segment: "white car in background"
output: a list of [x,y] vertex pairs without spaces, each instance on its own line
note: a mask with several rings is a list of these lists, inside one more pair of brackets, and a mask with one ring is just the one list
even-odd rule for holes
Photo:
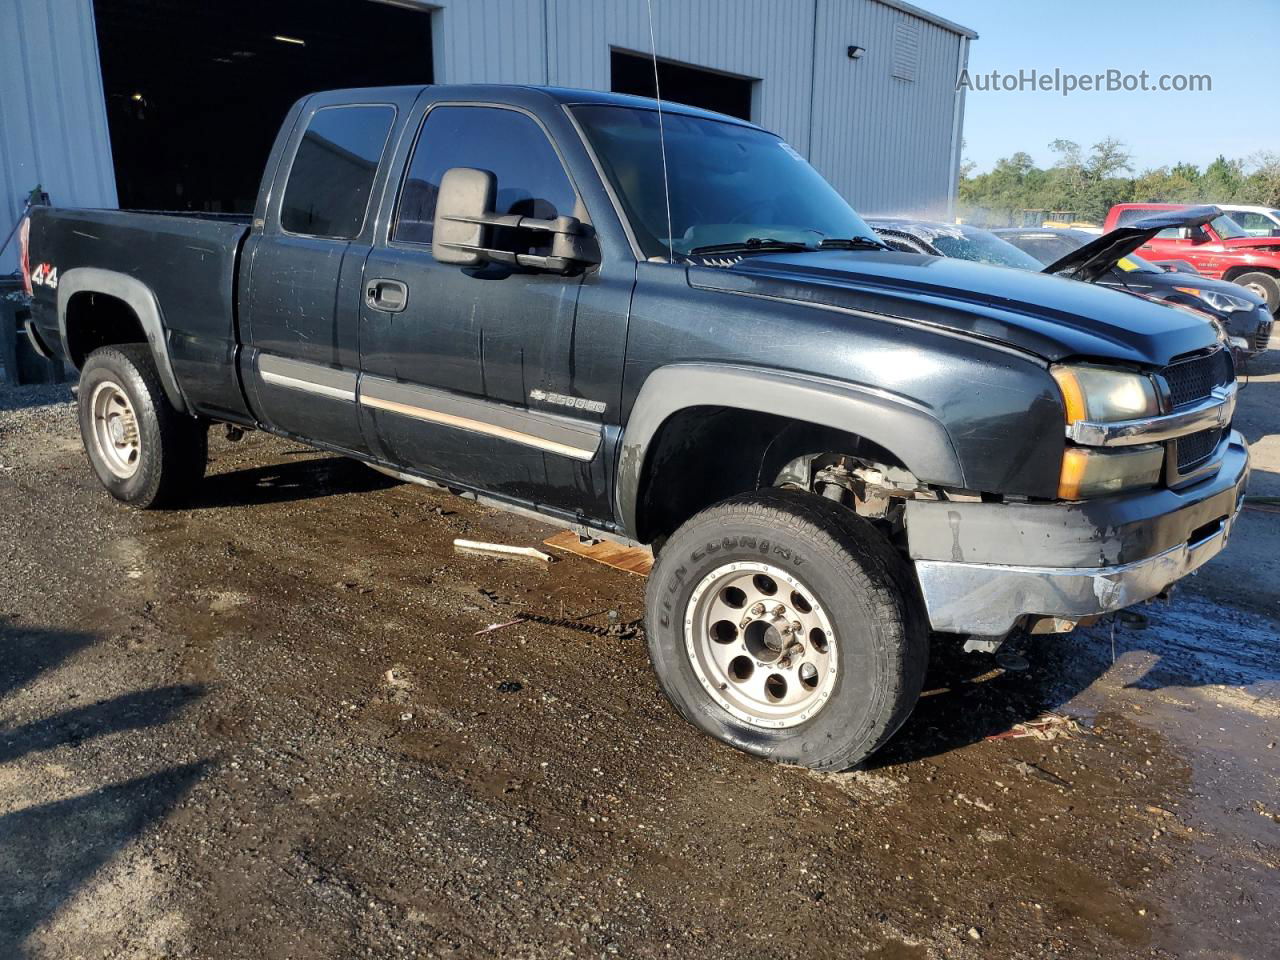
[[1249,235],[1265,237],[1280,236],[1280,210],[1264,206],[1250,205],[1216,204],[1220,209],[1229,216]]

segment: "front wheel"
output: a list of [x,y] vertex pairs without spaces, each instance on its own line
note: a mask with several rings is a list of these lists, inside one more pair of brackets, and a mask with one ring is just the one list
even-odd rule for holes
[[189,496],[204,473],[207,462],[207,425],[176,410],[165,394],[149,350],[145,344],[127,344],[101,348],[93,352],[82,367],[79,394],[79,423],[87,457],[103,486],[118,500],[143,508],[172,505]]
[[733,498],[692,518],[669,539],[651,574],[646,595],[649,650],[663,691],[686,719],[726,743],[753,754],[819,769],[848,769],[887,742],[910,714],[923,684],[928,640],[916,585],[902,558],[873,524],[829,500],[796,490],[766,490]]

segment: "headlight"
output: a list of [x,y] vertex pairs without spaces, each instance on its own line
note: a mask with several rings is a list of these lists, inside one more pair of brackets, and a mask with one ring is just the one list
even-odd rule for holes
[[1050,371],[1062,392],[1068,425],[1080,421],[1107,423],[1157,416],[1161,412],[1154,382],[1146,375],[1111,368],[1082,365],[1056,365]]
[[1065,449],[1058,494],[1064,500],[1079,500],[1118,493],[1135,489],[1152,487],[1159,482],[1163,468],[1164,448],[1160,443],[1123,448],[1109,449],[1069,446]]
[[[1161,414],[1159,397],[1153,379],[1141,373],[1105,367],[1078,364],[1053,366],[1050,371],[1062,392],[1068,436],[1078,436],[1071,426],[1082,423],[1114,423],[1155,417]],[[1159,482],[1163,468],[1165,450],[1161,443],[1110,449],[1069,444],[1064,451],[1058,494],[1061,499],[1079,500],[1153,486]]]
[[1257,306],[1246,298],[1217,291],[1191,287],[1176,287],[1179,291],[1196,296],[1215,309],[1225,313],[1241,311],[1253,311]]

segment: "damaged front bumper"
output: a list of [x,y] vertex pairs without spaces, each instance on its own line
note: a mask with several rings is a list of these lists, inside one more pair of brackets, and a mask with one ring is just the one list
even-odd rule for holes
[[936,631],[995,636],[1009,633],[1023,616],[1044,616],[1071,620],[1116,611],[1156,596],[1169,585],[1197,569],[1223,549],[1242,504],[1249,471],[1249,452],[1241,435],[1233,431],[1217,472],[1183,491],[1165,489],[1077,503],[1024,504],[912,501],[907,504],[907,537],[931,624]]

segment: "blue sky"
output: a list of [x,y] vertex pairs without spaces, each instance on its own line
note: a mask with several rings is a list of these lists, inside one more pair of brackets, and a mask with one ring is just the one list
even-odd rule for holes
[[1055,92],[967,92],[965,119],[965,156],[986,171],[999,158],[1024,149],[1043,167],[1054,159],[1046,144],[1057,138],[1076,141],[1085,148],[1109,135],[1126,142],[1136,171],[1186,160],[1203,166],[1220,154],[1241,159],[1262,150],[1280,150],[1280,0],[1157,0],[1045,2],[1036,0],[915,0],[918,6],[974,29],[980,35],[970,48],[970,74],[1027,70],[1097,73],[1112,68],[1135,73],[1146,69],[1154,81],[1162,74],[1210,74],[1212,92],[1075,92],[1065,97]]

